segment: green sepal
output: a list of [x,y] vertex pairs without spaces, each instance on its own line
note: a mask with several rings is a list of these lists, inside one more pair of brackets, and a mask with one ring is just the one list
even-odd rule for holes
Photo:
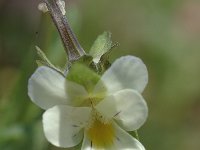
[[85,55],[83,56],[75,62],[73,63],[79,63],[83,64],[87,66],[92,70],[98,74],[102,74],[100,73],[101,71],[99,69],[97,64],[93,62],[93,57],[89,55]]
[[38,57],[42,60],[39,60],[39,64],[42,65],[44,62],[44,65],[46,65],[54,67],[54,66],[48,59],[43,51],[37,46],[35,46],[35,47],[37,51]]
[[83,55],[82,57],[78,59],[75,63],[81,63],[87,65],[85,66],[90,66],[93,62],[93,57],[89,55]]
[[104,32],[104,33],[98,36],[91,48],[89,52],[89,56],[90,54],[93,58],[93,61],[96,63],[98,63],[102,55],[109,51],[112,47],[111,33],[109,32]]
[[36,60],[36,62],[38,66],[38,67],[43,66],[47,66],[57,71],[58,71],[58,72],[63,74],[63,71],[60,69],[54,66],[49,60],[46,56],[44,52],[37,46],[35,46],[35,47],[37,51],[38,56],[40,59],[41,60]]
[[109,58],[113,49],[114,48],[118,46],[120,44],[116,43],[114,44],[113,44],[110,50],[109,50],[101,56],[99,62],[97,64],[98,70],[100,70],[100,74],[103,74],[111,65],[110,61],[109,63]]
[[85,65],[80,63],[73,63],[67,75],[67,80],[77,83],[85,87],[86,90],[90,93],[92,92],[95,86],[100,79],[100,76],[95,72],[91,69]]
[[39,66],[37,67],[44,66],[45,62],[44,62],[40,60],[36,60],[36,64]]

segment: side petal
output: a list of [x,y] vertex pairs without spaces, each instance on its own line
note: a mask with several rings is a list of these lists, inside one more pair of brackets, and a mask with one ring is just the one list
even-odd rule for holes
[[125,89],[127,90],[122,90],[112,95],[107,97],[99,103],[96,107],[97,110],[104,116],[108,118],[114,118],[120,126],[122,126],[125,130],[130,131],[136,130],[142,126],[146,120],[146,119],[148,115],[148,108],[146,103],[142,96],[136,91],[129,89]]
[[47,109],[52,107],[56,105],[63,104],[67,104],[67,96],[65,90],[65,78],[60,74],[54,70],[48,67],[42,66],[41,68],[40,66],[30,78],[28,82],[28,94],[32,101],[40,107],[44,109]]
[[48,109],[43,115],[43,126],[45,135],[48,141],[54,145],[60,147],[72,147],[80,143],[82,139],[83,135],[83,130],[82,132],[83,127],[87,124],[90,114],[91,109],[86,107],[73,107],[61,105]]
[[96,148],[92,145],[92,141],[88,138],[86,133],[84,134],[84,138],[81,150],[145,150],[144,146],[137,140],[122,129],[117,125],[114,123],[115,132],[115,136],[113,141],[113,145],[112,145],[109,147]]
[[142,60],[136,57],[132,56],[125,56],[116,60],[112,65],[103,75],[101,79],[107,87],[108,93],[113,93],[120,90],[125,89],[133,89],[141,93],[142,93],[148,81],[148,74],[147,69],[145,65],[142,61]]

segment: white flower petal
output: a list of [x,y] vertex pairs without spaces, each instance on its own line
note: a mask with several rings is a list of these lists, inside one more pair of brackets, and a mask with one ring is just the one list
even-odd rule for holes
[[148,74],[147,69],[145,65],[142,61],[142,60],[136,57],[132,56],[125,56],[116,60],[112,65],[103,75],[101,79],[107,87],[108,93],[112,93],[111,94],[117,91],[124,89],[133,89],[140,92],[140,93],[143,92],[144,89],[148,81]]
[[67,96],[65,90],[65,78],[60,74],[54,70],[48,67],[42,66],[43,67],[39,67],[31,77],[29,80],[28,85],[28,94],[32,101],[40,107],[44,109],[47,109],[56,105],[63,104],[67,104]]
[[119,126],[115,124],[114,126],[115,126],[116,133],[116,137],[114,141],[114,143],[112,149],[113,150],[145,150],[144,146],[137,140],[125,131],[119,127]]
[[91,109],[86,107],[73,107],[61,105],[60,106],[56,106],[47,110],[43,115],[43,126],[45,135],[49,142],[56,146],[63,147],[72,147],[80,143],[82,139],[83,135],[83,131],[82,129],[87,125],[90,114]]
[[92,143],[87,136],[86,132],[85,131],[84,138],[81,150],[145,150],[144,146],[137,140],[133,137],[130,135],[125,131],[118,126],[119,125],[114,124],[115,132],[115,136],[113,141],[113,145],[109,147],[99,148],[97,148],[93,147]]
[[137,91],[129,89],[125,89],[115,93],[115,94],[112,95],[107,97],[99,103],[96,107],[97,110],[104,116],[110,118],[114,118],[117,122],[118,124],[122,126],[125,130],[130,131],[136,130],[141,127],[146,120],[148,114],[148,110],[147,105],[144,99],[143,98]]
[[92,146],[92,144],[90,140],[88,139],[87,134],[88,133],[84,132],[84,136],[82,145],[81,150],[95,150]]

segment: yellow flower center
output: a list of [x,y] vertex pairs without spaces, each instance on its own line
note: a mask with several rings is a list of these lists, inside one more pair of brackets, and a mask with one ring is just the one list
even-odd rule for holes
[[112,122],[103,121],[102,118],[103,117],[96,114],[93,119],[92,122],[92,123],[87,130],[87,133],[88,137],[91,141],[91,146],[97,149],[106,148],[104,147],[109,147],[113,144],[115,135],[115,130],[114,130]]

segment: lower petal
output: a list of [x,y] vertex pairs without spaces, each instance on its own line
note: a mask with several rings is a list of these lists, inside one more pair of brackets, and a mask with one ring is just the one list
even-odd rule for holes
[[115,126],[116,132],[116,136],[113,146],[110,150],[145,150],[144,146],[136,139],[129,134],[124,130],[121,128],[116,124],[113,126]]
[[124,130],[120,128],[117,124],[114,123],[115,132],[115,136],[113,142],[113,143],[110,147],[106,147],[96,148],[92,141],[88,138],[87,133],[85,131],[84,138],[81,150],[145,150],[144,146],[137,140],[129,134]]
[[61,106],[56,106],[47,110],[43,115],[43,126],[45,135],[49,142],[56,146],[63,147],[72,147],[80,143],[82,139],[83,135],[83,131],[82,130],[85,125],[86,125],[89,118],[90,112],[90,108],[84,107],[79,107],[77,108],[68,106],[60,105]]

